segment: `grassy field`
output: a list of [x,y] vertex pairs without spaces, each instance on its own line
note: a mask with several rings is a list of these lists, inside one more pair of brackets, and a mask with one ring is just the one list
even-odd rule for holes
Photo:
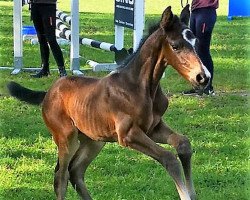
[[[163,89],[170,98],[170,106],[163,119],[174,129],[186,135],[190,138],[194,151],[193,161],[194,181],[199,200],[246,200],[250,198],[249,184],[249,148],[250,144],[248,127],[249,123],[249,70],[250,19],[237,18],[232,21],[227,21],[227,0],[221,0],[211,48],[215,67],[214,85],[217,95],[213,97],[184,97],[179,93],[190,86],[170,67],[166,70],[166,76],[161,82]],[[40,107],[31,106],[20,102],[12,98],[8,95],[5,87],[7,82],[13,80],[30,88],[40,90],[47,90],[58,77],[57,73],[53,72],[51,77],[37,80],[31,79],[28,72],[23,72],[16,76],[10,75],[11,70],[0,70],[0,200],[55,199],[53,188],[53,171],[57,159],[56,148],[42,120]],[[161,166],[147,157],[134,151],[120,147],[116,144],[107,144],[103,150],[87,171],[86,181],[94,200],[150,200],[169,200],[178,199],[177,191],[172,181]],[[113,5],[107,0],[99,1],[93,0],[88,2],[83,0],[80,4],[81,35],[100,40],[112,42],[114,37],[113,16]],[[13,55],[12,2],[0,0],[0,66],[13,66]],[[171,4],[175,13],[180,13],[180,5],[168,0],[146,0],[146,22],[159,19],[161,13],[165,6]],[[112,62],[113,54],[81,46],[80,52],[82,69],[86,68],[86,59],[92,59],[102,62]],[[33,46],[25,41],[24,46],[24,67],[36,66],[40,64],[38,46]],[[61,10],[69,11],[70,0],[61,0],[58,5]],[[69,67],[69,50],[68,46],[62,46],[67,68]],[[70,186],[67,195],[67,199],[72,200],[79,199]],[[28,8],[24,8],[23,16],[24,24],[30,24]],[[127,31],[125,37],[126,47],[131,47],[131,31]],[[94,73],[86,70],[85,74],[89,76],[103,76],[107,73]],[[51,67],[56,68],[55,63],[52,56],[51,61]]]

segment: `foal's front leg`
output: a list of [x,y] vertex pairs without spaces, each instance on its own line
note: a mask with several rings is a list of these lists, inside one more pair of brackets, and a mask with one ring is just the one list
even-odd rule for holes
[[166,144],[170,144],[172,146],[177,150],[178,156],[179,157],[182,164],[186,181],[186,185],[189,193],[192,200],[195,199],[196,195],[193,183],[191,167],[191,160],[192,152],[191,145],[188,138],[187,137],[174,132],[163,122],[161,120],[160,122],[154,129],[149,137],[154,141],[158,143]]
[[[159,162],[166,169],[173,179],[175,183],[177,189],[181,200],[191,200],[185,185],[182,179],[181,172],[181,167],[178,160],[176,158],[173,154],[157,144],[148,137],[138,126],[134,125],[133,126],[133,121],[132,124],[124,123],[125,124],[122,123],[118,125],[118,131],[117,131],[119,139],[119,143],[124,146],[127,146],[139,151],[153,158]],[[125,126],[123,125],[126,124]]]

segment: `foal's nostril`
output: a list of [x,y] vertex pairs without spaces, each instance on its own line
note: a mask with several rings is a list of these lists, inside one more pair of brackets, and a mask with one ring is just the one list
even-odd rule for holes
[[201,73],[196,76],[196,80],[199,84],[206,85],[209,81],[209,79],[205,74]]
[[204,75],[200,74],[199,73],[196,77],[196,81],[201,84],[202,83],[204,82]]

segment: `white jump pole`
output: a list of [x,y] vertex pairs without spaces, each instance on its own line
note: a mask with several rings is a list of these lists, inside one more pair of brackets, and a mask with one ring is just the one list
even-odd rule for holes
[[121,50],[124,46],[124,27],[116,25],[115,26],[115,46],[117,50]]
[[22,31],[22,1],[20,0],[14,0],[13,13],[13,22],[14,28],[13,26],[14,44],[14,69],[11,74],[16,74],[20,72],[23,65],[23,50]]
[[71,40],[70,59],[70,67],[72,71],[72,73],[76,75],[79,75],[84,74],[78,69],[80,68],[79,53],[79,0],[71,0]]
[[142,38],[143,38],[144,24],[144,11],[145,1],[143,0],[135,0],[134,13],[134,23],[133,40],[133,50],[136,51],[139,46],[140,43]]

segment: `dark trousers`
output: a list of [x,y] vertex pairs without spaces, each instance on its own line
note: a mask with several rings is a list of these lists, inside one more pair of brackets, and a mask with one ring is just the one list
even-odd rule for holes
[[57,42],[55,33],[56,27],[56,5],[54,4],[32,4],[31,7],[31,17],[33,21],[37,34],[40,47],[41,58],[43,66],[48,69],[49,65],[49,46],[51,50],[57,64],[59,68],[64,66],[64,60],[62,52]]
[[212,33],[216,20],[217,16],[216,11],[214,8],[200,8],[193,11],[192,11],[190,19],[190,27],[195,36],[197,37],[198,41],[197,47],[196,51],[204,65],[206,66],[211,75],[210,86],[209,84],[208,89],[213,89],[212,83],[213,79],[214,69],[213,61],[210,52],[210,46]]

